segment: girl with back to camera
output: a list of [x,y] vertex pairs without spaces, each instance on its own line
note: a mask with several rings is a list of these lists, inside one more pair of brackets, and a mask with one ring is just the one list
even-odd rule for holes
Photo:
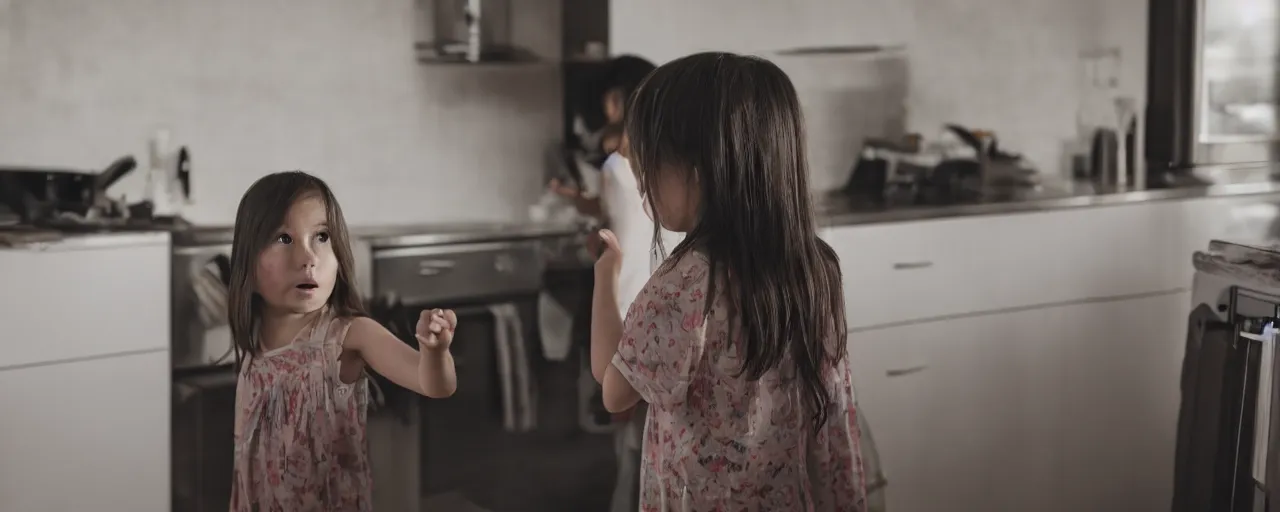
[[367,365],[396,384],[430,397],[448,397],[456,388],[456,374],[449,348],[457,322],[453,311],[423,311],[417,325],[418,352],[366,316],[353,279],[354,263],[342,210],[324,181],[301,172],[283,172],[266,176],[253,184],[242,198],[237,211],[232,249],[229,312],[238,370],[231,511],[372,511],[370,466],[365,435],[368,386],[364,371]]
[[642,400],[649,404],[641,474],[641,511],[777,510],[866,511],[866,495],[855,406],[848,365],[841,273],[836,255],[818,236],[808,187],[803,122],[794,86],[780,68],[762,59],[717,52],[687,56],[657,68],[633,95],[626,120],[631,160],[656,224],[686,235],[620,319],[613,289],[624,254],[612,232],[600,232],[607,249],[597,264],[592,319],[592,367],[609,410],[624,410]]

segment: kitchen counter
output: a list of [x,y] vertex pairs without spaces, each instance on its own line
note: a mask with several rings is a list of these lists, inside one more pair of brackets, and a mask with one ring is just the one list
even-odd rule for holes
[[[1213,185],[1194,184],[1139,190],[1096,190],[1092,187],[1045,187],[1039,190],[1025,190],[983,200],[933,204],[877,204],[834,193],[828,194],[817,202],[820,221],[827,226],[846,226],[1025,212],[1048,211],[1185,199],[1280,194],[1280,181],[1233,181],[1218,178]],[[574,224],[462,222],[387,226],[352,226],[353,241],[365,244],[374,249],[413,246],[478,243],[529,239],[570,238],[582,233],[582,227]],[[170,233],[176,246],[231,244],[233,232],[231,226],[202,226],[183,230],[138,230],[98,233],[39,234],[21,233],[5,237],[12,232],[0,228],[0,248],[88,248],[153,243]]]
[[[490,223],[471,222],[467,223],[450,223],[380,226],[354,226],[350,228],[353,241],[363,242],[374,248],[389,248],[409,246],[474,243],[502,240],[566,237],[573,236],[582,230],[576,225],[537,223],[518,224],[514,223]],[[229,226],[204,226],[174,233],[175,244],[182,246],[228,244],[232,243],[233,229]]]
[[1114,190],[1100,191],[1085,187],[1068,190],[1022,191],[994,199],[946,204],[889,206],[874,204],[834,194],[825,197],[819,204],[819,215],[826,226],[844,226],[948,218],[957,217],[1057,210],[1183,199],[1261,195],[1280,193],[1280,182],[1265,181],[1261,182],[1226,183],[1210,185],[1189,185],[1143,190]]
[[41,231],[24,231],[20,232],[0,230],[0,250],[56,251],[97,249],[164,244],[169,243],[169,233],[165,231],[138,231],[87,233],[64,233]]
[[407,225],[374,227],[352,227],[353,236],[360,239],[374,248],[392,248],[396,247],[489,242],[500,241],[570,237],[582,232],[581,226],[570,224],[531,223],[524,224],[476,223],[450,223],[442,224]]

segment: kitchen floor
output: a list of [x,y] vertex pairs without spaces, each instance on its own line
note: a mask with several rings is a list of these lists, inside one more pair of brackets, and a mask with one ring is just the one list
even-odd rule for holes
[[428,462],[424,478],[427,486],[424,510],[435,512],[531,512],[575,510],[598,511],[608,510],[616,473],[612,435],[585,433],[578,427],[576,401],[577,374],[566,368],[577,364],[556,363],[554,368],[543,367],[539,374],[539,424],[537,430],[527,433],[507,433],[493,418],[492,407],[455,399],[431,403],[423,415],[450,418],[448,428],[428,428],[423,456]]

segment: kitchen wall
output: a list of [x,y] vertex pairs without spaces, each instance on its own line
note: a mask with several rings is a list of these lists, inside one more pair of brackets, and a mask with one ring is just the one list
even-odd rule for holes
[[[187,215],[198,222],[229,223],[240,195],[255,178],[274,170],[306,169],[331,181],[353,224],[472,219],[521,219],[542,188],[546,152],[560,133],[560,77],[555,65],[457,67],[418,65],[411,49],[417,30],[413,0],[0,0],[0,163],[99,168],[125,152],[144,157],[147,137],[157,128],[169,127],[178,141],[191,146],[196,167],[195,204]],[[1136,0],[803,0],[753,3],[748,9],[733,0],[611,0],[611,49],[616,53],[637,53],[661,62],[693,51],[715,48],[762,54],[788,47],[841,44],[906,44],[909,53],[908,128],[932,134],[942,122],[955,121],[997,130],[1007,147],[1026,152],[1044,169],[1062,171],[1065,145],[1073,136],[1080,95],[1078,53],[1104,45],[1122,47],[1124,88],[1141,93],[1145,88],[1146,1]],[[542,55],[558,54],[560,13],[558,0],[517,0],[515,37]],[[143,188],[139,174],[112,190],[137,198]]]
[[1076,136],[1076,112],[1081,96],[1079,53],[1103,47],[1120,47],[1123,61],[1120,74],[1124,90],[1145,97],[1147,0],[796,0],[785,2],[755,2],[748,8],[736,0],[611,0],[611,50],[616,53],[635,53],[662,62],[697,50],[718,49],[767,55],[777,50],[801,46],[878,44],[907,46],[908,56],[907,128],[930,136],[937,133],[942,123],[953,122],[995,130],[1005,147],[1026,153],[1041,169],[1052,172],[1066,172],[1065,145]]
[[[412,47],[417,33],[414,0],[0,0],[0,163],[98,168],[129,152],[145,162],[146,139],[159,127],[170,128],[176,141],[190,146],[193,155],[195,204],[187,216],[200,223],[231,223],[239,197],[252,181],[270,170],[303,169],[322,176],[334,187],[351,224],[471,219],[500,220],[521,218],[543,189],[546,151],[561,134],[560,74],[555,64],[469,67],[417,64]],[[514,37],[542,55],[559,54],[559,1],[521,0],[515,3]],[[144,187],[136,174],[112,190],[137,198]]]

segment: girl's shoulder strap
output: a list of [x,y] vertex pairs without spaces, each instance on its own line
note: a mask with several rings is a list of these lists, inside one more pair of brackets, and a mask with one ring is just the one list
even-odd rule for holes
[[321,341],[325,346],[342,347],[352,323],[353,317],[339,314],[330,310],[317,326],[316,339]]

